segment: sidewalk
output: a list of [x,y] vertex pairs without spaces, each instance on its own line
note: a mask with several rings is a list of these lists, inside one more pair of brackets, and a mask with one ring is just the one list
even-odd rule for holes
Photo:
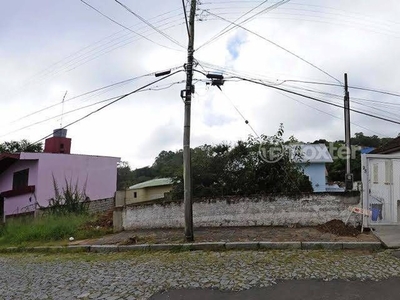
[[[322,232],[315,227],[287,228],[289,227],[221,227],[217,228],[195,228],[194,232],[195,242],[286,242],[380,242],[371,232],[360,233],[358,236],[340,236],[329,233]],[[125,245],[148,244],[184,244],[184,234],[183,229],[154,229],[127,231],[108,235],[98,239],[92,239],[73,242],[72,245]]]
[[[64,246],[16,247],[1,248],[0,252],[17,252],[21,251],[28,252],[91,252],[100,253],[134,251],[158,251],[162,250],[171,251],[182,251],[205,250],[209,251],[240,250],[294,249],[313,250],[325,249],[330,250],[377,250],[382,248],[381,243],[372,232],[361,233],[353,227],[327,226],[327,224],[316,227],[289,228],[285,227],[230,227],[208,228],[195,228],[194,233],[195,242],[190,243],[184,242],[184,229],[154,229],[127,231],[107,235],[100,238],[73,241]],[[340,232],[337,234],[330,233],[325,231]]]

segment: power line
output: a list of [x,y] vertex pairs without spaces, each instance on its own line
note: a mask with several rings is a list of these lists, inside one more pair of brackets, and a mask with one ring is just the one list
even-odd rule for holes
[[390,111],[385,110],[381,109],[378,107],[370,106],[356,100],[352,100],[352,103],[355,103],[357,105],[369,108],[373,110],[374,110],[385,113],[385,114],[390,115],[398,119],[400,119],[400,115],[392,112]]
[[130,9],[129,7],[117,0],[114,1],[117,3],[144,23],[166,38],[177,45],[183,48],[185,48],[179,42],[159,29],[157,28],[145,19]]
[[[350,27],[378,34],[400,38],[399,33],[400,32],[387,29],[378,26],[389,26],[387,25],[372,25],[367,23],[363,23],[358,21],[354,21],[353,18],[348,18],[344,20],[329,16],[322,16],[319,14],[333,14],[331,13],[321,12],[320,11],[318,15],[310,14],[287,12],[274,12],[269,16],[262,17],[260,18],[271,20],[271,19],[286,20],[300,20],[304,21],[322,23],[329,24],[337,26],[343,26]],[[234,17],[241,13],[239,11],[235,11],[230,8],[229,11],[225,10],[223,12],[217,14],[221,15]],[[312,13],[317,11],[301,9],[283,8],[279,10],[298,11],[303,11]],[[288,18],[279,17],[279,15],[286,16],[293,16],[293,18],[288,17]],[[211,10],[215,11],[219,9],[226,9],[221,7],[222,8],[214,8]],[[217,20],[216,18],[210,18],[206,21]]]
[[164,45],[152,40],[145,36],[139,33],[124,25],[108,16],[96,8],[85,1],[83,0],[80,1],[98,13],[112,22],[127,30],[128,30],[137,35],[157,45],[171,50],[179,51],[181,51]]
[[[101,53],[103,51],[113,47],[126,41],[132,39],[132,32],[129,30],[127,34],[119,35],[119,34],[126,31],[126,29],[124,29],[83,48],[76,52],[53,64],[44,70],[33,76],[36,77],[42,73],[45,73],[39,77],[44,77],[52,75],[54,76],[63,71],[67,72],[78,67],[82,65],[87,62],[78,64],[84,60],[89,61],[93,59],[87,60],[91,56]],[[178,15],[167,17],[156,23],[164,22],[159,26],[165,26],[178,21],[176,20],[165,22],[166,20],[180,18],[181,14]],[[111,49],[111,51],[103,52],[104,54],[108,53],[128,44],[128,43],[121,46]],[[171,13],[169,12],[157,16],[151,19],[155,19],[166,14]],[[117,35],[117,38],[108,39],[114,36]],[[138,41],[140,37],[130,42]],[[140,30],[147,27],[141,27],[137,29]],[[71,69],[67,69],[75,65],[77,65]],[[78,61],[76,60],[80,58],[84,58]],[[56,69],[51,69],[54,65]],[[92,47],[98,44],[100,46]],[[142,32],[143,36],[146,32]],[[97,55],[96,58],[102,55]],[[57,72],[57,67],[60,71]],[[112,46],[106,46],[110,44]],[[99,49],[101,51],[95,51]],[[58,68],[57,65],[61,65]],[[90,49],[87,51],[83,50]],[[168,27],[168,29],[172,27]]]
[[[320,99],[306,95],[300,93],[285,89],[258,81],[241,77],[236,76],[232,78],[234,78],[264,86],[279,90],[284,92],[292,94],[306,98],[312,100],[323,103],[343,109],[343,106]],[[354,109],[350,108],[350,111],[367,116],[385,121],[400,125],[400,121],[397,121],[386,118],[369,113]]]
[[187,14],[185,2],[184,1],[186,0],[182,0],[182,4],[184,13],[184,17],[187,31],[188,35],[189,39],[190,37],[190,32],[189,27]]
[[[73,70],[95,59],[111,52],[115,50],[126,46],[127,45],[137,41],[141,39],[139,38],[141,37],[134,39],[131,37],[110,46],[106,48],[100,50],[97,55],[91,58],[92,55],[85,57],[81,60],[77,62],[79,64],[65,71],[66,72],[68,72]],[[164,29],[169,29],[178,26],[182,25],[184,23],[179,23],[175,25],[172,25]],[[172,22],[167,23],[171,25]],[[104,51],[108,49],[111,49],[107,51]],[[178,50],[176,51],[180,51],[182,50]],[[77,63],[75,61],[75,63],[73,65]],[[163,24],[166,25],[168,24]]]
[[227,22],[237,26],[246,31],[268,42],[282,50],[301,60],[316,69],[333,79],[343,86],[341,81],[319,67],[305,59],[291,51],[267,38],[255,32],[244,27],[239,24],[237,24],[215,14],[208,11],[208,13],[217,17]]
[[[233,24],[229,24],[217,34],[208,41],[203,44],[196,49],[198,50],[208,44],[211,43],[218,38],[227,32],[226,30],[230,28],[232,25]],[[265,0],[241,16],[234,21],[235,22],[239,21],[242,18],[258,8],[270,0]],[[230,30],[234,28],[236,27],[232,27]]]
[[38,121],[9,132],[0,136],[0,138],[6,136],[10,134],[15,133],[20,131],[31,127],[37,125],[63,116],[92,106],[98,105],[98,104],[113,100],[121,96],[116,96],[114,97],[113,97],[103,100],[75,109],[69,111],[55,116]]
[[[381,23],[382,26],[387,26],[400,25],[400,23],[396,21],[390,20],[377,20],[375,16],[367,15],[356,12],[335,8],[334,7],[318,5],[297,3],[288,3],[288,6],[297,6],[309,8],[310,7],[321,8],[325,10],[330,10],[344,12],[347,14],[330,13],[323,11],[316,11],[314,12],[325,14],[332,14],[342,16],[348,18],[353,18],[361,20],[365,20],[366,22]],[[254,3],[257,3],[261,1],[219,1],[217,2],[203,2],[202,5],[217,5],[222,4],[243,3],[249,4]]]
[[[349,86],[349,88],[354,89],[368,91],[384,94],[397,97],[400,97],[400,93],[391,92],[377,89],[361,87],[353,86]],[[283,80],[283,82],[295,82],[311,84],[322,85],[331,86],[342,87],[342,85],[337,85],[339,84],[321,82],[313,81],[293,80],[289,80],[291,79],[287,80]]]
[[[28,84],[34,84],[34,77],[39,77],[37,83],[43,82],[47,77],[51,76],[55,76],[63,72],[68,72],[73,70],[91,61],[127,45],[131,43],[135,42],[141,39],[140,37],[134,39],[131,37],[125,38],[133,33],[130,32],[129,33],[113,39],[96,47],[91,49],[91,46],[97,44],[102,41],[108,39],[106,38],[101,40],[74,53],[54,64],[55,68],[51,69],[51,66],[39,73],[44,73],[43,75],[33,76],[32,79],[28,80]],[[176,20],[170,21],[162,24],[159,26],[165,26],[171,24],[176,23],[178,16],[180,21],[182,13],[180,15],[165,18],[163,21],[168,19],[175,18]],[[184,23],[179,23],[176,25],[172,25],[168,27],[164,28],[166,30],[180,25]],[[84,52],[82,51],[87,48],[91,50]],[[155,18],[167,14],[165,13],[153,18]],[[92,54],[88,54],[93,52],[97,49],[100,49]],[[58,67],[57,66],[62,62],[67,60]],[[105,47],[107,44],[111,44],[111,46]],[[114,41],[122,40],[118,42],[114,42]],[[69,57],[73,57],[72,58],[68,60]],[[49,71],[45,72],[48,68]],[[122,32],[126,30],[124,30],[118,32]],[[76,54],[80,54],[77,57]],[[79,61],[78,59],[82,57]],[[42,78],[40,81],[40,76]],[[145,32],[141,33],[144,34]]]
[[[67,99],[63,102],[69,102],[76,99],[90,94],[116,86],[131,82],[142,78],[150,76],[154,76],[157,72],[152,72],[147,74],[139,76],[134,77],[124,80],[95,89]],[[10,122],[9,124],[12,124],[29,117],[47,110],[57,106],[61,104],[60,102],[54,104],[38,110],[23,116],[15,120]],[[180,66],[176,66],[176,67],[171,68],[171,71],[181,68]]]
[[[53,116],[36,122],[30,124],[9,132],[0,136],[0,138],[6,136],[10,134],[15,133],[34,126],[40,124],[44,123],[51,120],[82,110],[105,102],[111,101],[120,97],[124,95],[118,95],[120,96],[116,96],[102,100],[98,101],[94,103],[71,110],[64,113]],[[158,91],[167,89],[174,85],[181,83],[185,81],[177,81],[179,82],[174,82],[166,86],[160,87],[162,86],[156,86],[153,88],[143,89],[138,92],[151,91]]]
[[[283,92],[279,92],[282,96],[286,97],[295,101],[303,105],[318,111],[322,113],[330,116],[337,119],[342,120],[344,119],[333,114],[327,112],[323,110],[317,108],[313,106],[307,104],[295,98],[285,94]],[[385,134],[380,133],[358,124],[353,122],[350,123],[353,125],[369,131],[373,133],[374,133],[378,134],[382,136]]]
[[249,127],[253,132],[255,134],[257,138],[261,138],[260,137],[253,127],[251,125],[247,119],[244,116],[238,108],[234,103],[231,98],[226,95],[219,86],[217,86],[221,93],[226,97],[237,112],[242,118],[244,120],[245,124],[249,126]]
[[[242,21],[236,25],[235,23],[239,20],[267,2],[269,0],[266,0],[241,16],[234,21],[226,27],[218,34],[202,45],[196,50],[198,50],[204,46],[214,41],[240,25],[244,24],[255,18],[255,17],[268,11],[270,11],[277,8],[282,5],[289,2],[291,0],[283,0],[268,7],[264,9],[250,17]],[[233,27],[229,28],[229,27],[233,25],[235,25]]]
[[[370,106],[362,102],[357,100],[359,98],[352,97],[352,103],[355,104],[373,109],[393,116],[396,118],[400,118],[400,115],[397,114],[392,112],[393,111],[389,111],[376,107]],[[289,86],[293,89],[301,90],[306,91],[313,92],[311,93],[316,93],[328,96],[338,100],[342,101],[342,95],[338,95],[326,92],[315,90],[299,87],[293,86]],[[385,102],[381,102],[379,103],[383,103]],[[400,104],[400,103],[398,104],[399,106]]]
[[[215,70],[222,71],[228,74],[236,76],[241,76],[241,74],[246,74],[249,76],[253,77],[254,80],[259,80],[258,78],[262,77],[267,78],[267,76],[260,74],[250,73],[242,71],[238,72],[228,68],[211,64],[203,61],[200,63],[210,68]],[[269,84],[277,86],[282,85],[289,82],[310,84],[317,85],[322,85],[342,88],[342,85],[331,83],[307,80],[285,79],[278,83],[274,83],[269,79]],[[353,86],[349,86],[349,88],[370,91],[377,93],[380,93],[391,96],[400,97],[400,93],[397,93],[392,91],[388,91],[371,88]],[[376,103],[387,106],[399,106],[400,103],[381,101],[374,100],[355,97],[352,97],[352,99]],[[303,88],[304,87],[296,87],[292,85],[289,87],[302,90],[310,91],[314,93],[319,93],[330,96],[340,98],[340,99],[344,96],[321,91]]]
[[[100,111],[117,102],[127,97],[144,89],[156,83],[164,80],[174,75],[183,71],[184,70],[179,70],[163,77],[147,84],[133,91],[123,95],[119,97],[111,102],[106,104],[84,116],[66,125],[59,129],[64,129],[81,121]],[[36,144],[49,137],[53,135],[51,133],[33,143],[34,144]]]

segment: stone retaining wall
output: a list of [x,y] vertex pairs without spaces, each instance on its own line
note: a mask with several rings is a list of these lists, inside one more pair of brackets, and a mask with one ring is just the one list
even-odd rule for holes
[[[296,199],[281,196],[272,198],[269,196],[235,197],[208,199],[197,199],[193,205],[194,227],[242,226],[291,226],[295,225],[310,226],[321,224],[333,219],[339,219],[345,221],[349,213],[348,207],[359,204],[360,197],[358,193],[344,194],[330,193],[312,194]],[[115,230],[124,230],[150,228],[175,228],[184,226],[184,208],[182,200],[174,202],[129,206],[116,208],[114,212],[114,223],[119,224]],[[349,220],[360,222],[360,218],[355,217]]]

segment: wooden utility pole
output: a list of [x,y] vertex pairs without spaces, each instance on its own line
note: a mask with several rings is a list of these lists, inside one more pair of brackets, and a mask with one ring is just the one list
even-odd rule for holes
[[344,76],[345,85],[344,106],[344,114],[345,130],[345,134],[346,156],[346,174],[345,176],[346,190],[352,190],[353,186],[353,176],[351,173],[351,164],[350,166],[351,160],[351,146],[350,119],[350,98],[348,88],[348,82],[347,73],[345,73]]
[[191,0],[191,6],[189,20],[189,37],[186,70],[187,77],[186,80],[186,87],[184,95],[184,124],[183,147],[183,168],[184,190],[184,205],[185,227],[185,239],[188,243],[194,241],[193,226],[192,196],[192,179],[191,170],[190,135],[191,113],[191,102],[193,90],[192,86],[194,53],[194,27],[195,23],[196,1],[198,0]]

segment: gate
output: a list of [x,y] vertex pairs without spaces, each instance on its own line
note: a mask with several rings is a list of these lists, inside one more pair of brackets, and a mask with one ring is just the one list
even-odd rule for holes
[[362,156],[362,177],[363,189],[362,193],[363,197],[363,209],[368,210],[371,212],[369,216],[363,216],[363,226],[368,227],[376,225],[396,225],[400,224],[400,155],[391,155],[367,154]]

